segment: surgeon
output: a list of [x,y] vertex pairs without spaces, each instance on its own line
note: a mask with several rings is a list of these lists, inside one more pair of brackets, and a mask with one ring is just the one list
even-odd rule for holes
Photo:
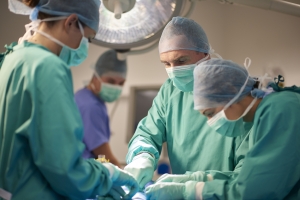
[[240,173],[229,172],[225,173],[215,179],[207,180],[206,177],[221,172],[211,171],[195,172],[188,175],[168,175],[157,181],[156,185],[150,186],[146,189],[147,199],[162,199],[166,197],[170,199],[257,199],[261,200],[278,199],[300,199],[300,136],[299,132],[300,126],[299,120],[300,114],[300,88],[295,86],[291,87],[281,88],[280,85],[282,78],[280,75],[275,83],[271,83],[269,88],[265,90],[260,89],[260,82],[263,82],[265,77],[258,79],[253,79],[245,68],[231,61],[216,59],[211,59],[200,64],[195,68],[194,75],[194,97],[195,109],[208,118],[207,124],[220,134],[229,137],[239,136],[239,132],[234,131],[227,135],[226,130],[238,127],[242,129],[242,121],[253,122],[253,126],[249,134],[249,151],[246,155]]
[[[130,174],[109,163],[102,164],[94,159],[83,160],[82,155],[84,150],[83,137],[83,127],[80,114],[74,100],[72,78],[70,68],[78,65],[87,58],[88,48],[88,40],[94,37],[98,29],[100,0],[87,0],[83,1],[73,0],[27,0],[22,2],[15,0],[9,0],[10,10],[16,13],[28,13],[27,9],[34,8],[30,17],[32,21],[27,27],[27,33],[20,39],[18,44],[11,48],[4,58],[0,73],[0,192],[0,199],[11,199],[15,200],[24,199],[92,199],[98,196],[109,196],[115,199],[129,198],[137,192],[139,186]],[[130,189],[126,196],[121,186],[126,186]]]
[[95,158],[99,155],[103,155],[112,163],[120,167],[120,164],[113,154],[109,144],[110,135],[111,135],[107,110],[105,103],[116,101],[119,97],[126,79],[127,65],[126,60],[119,60],[117,57],[117,52],[114,50],[109,50],[102,54],[99,58],[95,66],[95,72],[89,84],[84,88],[78,91],[75,95],[75,100],[80,111],[84,126],[84,138],[83,140],[86,145],[83,156],[85,158]]
[[[153,173],[157,166],[163,143],[166,141],[172,173],[179,174],[183,174],[187,171],[196,172],[194,171],[205,170],[238,171],[242,163],[244,156],[248,149],[247,141],[243,142],[244,135],[235,138],[231,138],[220,135],[206,124],[207,119],[194,109],[193,94],[193,71],[197,64],[210,59],[211,50],[209,44],[206,34],[199,24],[190,19],[179,17],[174,17],[165,27],[159,42],[159,48],[160,60],[164,65],[169,78],[162,86],[158,94],[155,98],[147,116],[139,122],[134,135],[129,144],[129,150],[127,156],[127,165],[124,169],[132,174],[138,182],[141,190],[152,178]],[[240,130],[242,135],[246,130]]]

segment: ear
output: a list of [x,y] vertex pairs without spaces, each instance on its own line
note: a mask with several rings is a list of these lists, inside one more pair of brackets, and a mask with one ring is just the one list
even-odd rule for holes
[[71,14],[65,21],[64,26],[67,33],[71,30],[74,28],[72,27],[77,27],[78,16],[75,14]]
[[102,83],[101,82],[94,74],[92,81],[94,85],[95,86],[97,91],[95,92],[100,92]]

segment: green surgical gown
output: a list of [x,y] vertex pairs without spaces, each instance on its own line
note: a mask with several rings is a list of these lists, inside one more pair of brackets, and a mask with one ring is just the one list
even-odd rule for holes
[[215,180],[205,183],[202,194],[203,199],[245,199],[258,200],[283,199],[300,200],[300,94],[292,91],[282,91],[270,94],[261,101],[257,109],[254,117],[253,128],[250,132],[249,137],[249,151],[246,155],[243,165],[240,172],[237,177],[228,177],[228,180]]
[[0,73],[0,188],[12,193],[12,200],[35,199],[52,200],[65,199],[85,199],[106,194],[110,189],[112,184],[107,169],[93,159],[85,160],[81,158],[85,146],[82,142],[83,134],[83,127],[79,112],[74,100],[71,71],[61,59],[42,46],[25,42],[14,47],[14,51],[5,57]]
[[247,141],[243,141],[244,137],[228,138],[217,133],[206,124],[207,119],[198,111],[194,110],[193,96],[192,92],[182,92],[174,86],[172,81],[169,78],[163,85],[154,100],[152,106],[147,115],[138,125],[135,133],[129,144],[129,151],[127,155],[127,163],[130,163],[134,156],[141,152],[148,152],[155,156],[157,165],[163,142],[167,143],[168,154],[173,174],[183,174],[187,171],[212,170],[229,171],[238,170],[242,164],[244,156],[248,150],[248,146]]

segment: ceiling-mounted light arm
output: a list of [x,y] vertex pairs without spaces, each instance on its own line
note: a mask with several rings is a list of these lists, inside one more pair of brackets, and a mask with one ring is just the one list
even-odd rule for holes
[[115,0],[114,3],[114,15],[116,19],[120,19],[123,12],[120,0]]
[[275,11],[295,16],[300,17],[300,5],[293,3],[285,1],[277,0],[225,0],[226,3],[235,4],[239,4],[254,7]]
[[117,59],[121,61],[123,61],[127,59],[128,53],[129,51],[130,53],[130,49],[115,49],[115,50],[117,54]]
[[102,0],[103,4],[107,10],[112,11],[110,12],[114,13],[114,17],[117,19],[121,19],[122,14],[127,12],[131,10],[134,6],[136,2],[136,0]]

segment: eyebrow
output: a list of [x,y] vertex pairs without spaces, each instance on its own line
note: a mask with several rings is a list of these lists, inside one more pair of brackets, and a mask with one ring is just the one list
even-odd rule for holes
[[[180,56],[176,58],[175,57],[172,61],[171,59],[171,62],[178,62],[179,60],[184,58],[185,59],[190,59],[190,56],[188,55],[183,55],[185,56]],[[168,63],[168,61],[161,60],[161,63]]]

